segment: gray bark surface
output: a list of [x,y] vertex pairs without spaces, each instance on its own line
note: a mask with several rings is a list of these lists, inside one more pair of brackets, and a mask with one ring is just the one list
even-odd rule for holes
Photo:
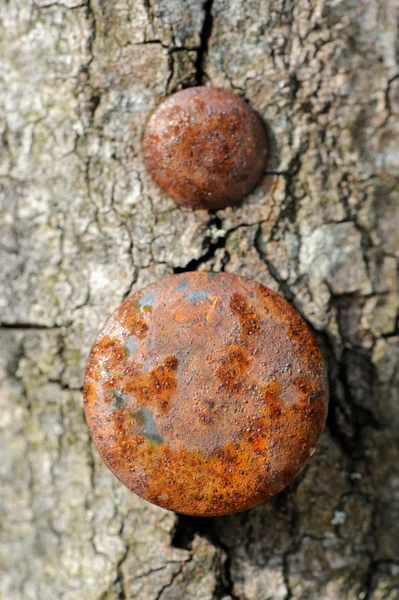
[[[393,0],[142,0],[0,0],[0,176],[1,264],[0,391],[1,461],[0,596],[2,600],[290,600],[394,600],[399,598],[398,328],[399,188],[398,117],[399,113],[398,6]],[[327,428],[319,448],[298,480],[272,501],[242,514],[210,519],[182,517],[152,506],[130,493],[106,469],[90,441],[84,419],[81,392],[84,364],[98,328],[126,295],[165,274],[198,269],[246,274],[280,292],[292,302],[315,330],[327,358],[331,382],[331,405]],[[239,207],[211,213],[181,209],[155,189],[144,169],[140,147],[145,121],[164,96],[197,83],[224,87],[247,99],[267,122],[274,150],[262,183]]]

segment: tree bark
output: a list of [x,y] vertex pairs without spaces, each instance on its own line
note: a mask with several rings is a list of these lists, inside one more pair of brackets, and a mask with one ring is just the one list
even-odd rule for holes
[[[399,74],[396,58],[398,9],[395,0],[154,0],[3,0],[0,6],[0,113],[1,281],[1,427],[2,525],[0,534],[1,598],[7,600],[192,600],[393,600],[398,598],[399,572],[398,364],[399,354],[397,319],[399,300],[398,148]],[[126,295],[165,274],[198,269],[245,274],[284,294],[314,328],[327,358],[331,384],[331,404],[327,428],[318,450],[299,479],[272,501],[239,515],[207,519],[181,517],[153,506],[130,493],[109,473],[91,444],[83,415],[81,385],[87,353],[101,324]],[[144,169],[140,145],[147,117],[163,98],[178,89],[200,84],[226,87],[249,101],[267,123],[273,152],[261,185],[238,207],[210,213],[179,208],[153,186]]]

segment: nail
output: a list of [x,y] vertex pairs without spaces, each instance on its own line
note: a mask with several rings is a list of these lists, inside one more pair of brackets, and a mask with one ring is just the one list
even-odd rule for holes
[[305,465],[315,449],[326,420],[328,397],[327,377],[322,355],[313,335],[297,311],[279,295],[251,279],[225,273],[192,272],[165,277],[127,298],[111,317],[99,334],[89,357],[84,384],[85,412],[91,435],[107,465],[128,488],[152,503],[185,514],[211,516],[241,511],[268,499],[289,484]]
[[242,99],[226,90],[204,87],[196,87],[181,91],[167,98],[152,115],[146,128],[143,147],[146,166],[154,182],[179,204],[196,209],[219,209],[235,203],[252,191],[258,183],[265,168],[268,152],[266,130],[257,113]]

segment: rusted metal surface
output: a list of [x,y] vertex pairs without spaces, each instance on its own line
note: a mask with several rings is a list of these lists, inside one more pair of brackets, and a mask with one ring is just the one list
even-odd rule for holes
[[250,192],[257,184],[265,167],[267,156],[267,142],[265,129],[258,115],[241,99],[228,91],[214,88],[198,87],[184,90],[173,95],[160,105],[149,120],[144,139],[144,154],[147,167],[155,183],[180,204],[194,208],[217,209],[232,204]]
[[325,423],[328,400],[327,378],[322,356],[313,336],[300,316],[282,297],[250,279],[224,273],[193,272],[165,277],[125,300],[109,319],[96,340],[88,361],[84,386],[85,412],[91,435],[107,465],[128,488],[153,503],[183,513],[208,516],[241,511],[267,499],[285,487],[304,466],[313,452]]

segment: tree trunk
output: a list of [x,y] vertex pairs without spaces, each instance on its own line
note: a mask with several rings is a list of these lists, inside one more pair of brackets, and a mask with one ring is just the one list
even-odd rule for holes
[[[89,0],[2,0],[0,104],[1,276],[1,393],[2,459],[1,598],[7,600],[194,600],[393,600],[398,598],[399,551],[398,464],[398,341],[397,316],[399,301],[398,149],[399,77],[395,56],[398,14],[395,0]],[[153,506],[130,493],[109,473],[91,444],[83,415],[81,385],[87,353],[101,324],[126,295],[165,274],[199,269],[245,274],[284,294],[314,328],[327,358],[331,382],[331,404],[327,428],[318,450],[299,479],[272,501],[239,515],[205,519],[178,516]],[[144,169],[140,145],[147,117],[163,98],[178,89],[200,84],[224,87],[247,99],[268,124],[273,153],[262,183],[239,207],[210,212],[181,209],[154,187]]]

